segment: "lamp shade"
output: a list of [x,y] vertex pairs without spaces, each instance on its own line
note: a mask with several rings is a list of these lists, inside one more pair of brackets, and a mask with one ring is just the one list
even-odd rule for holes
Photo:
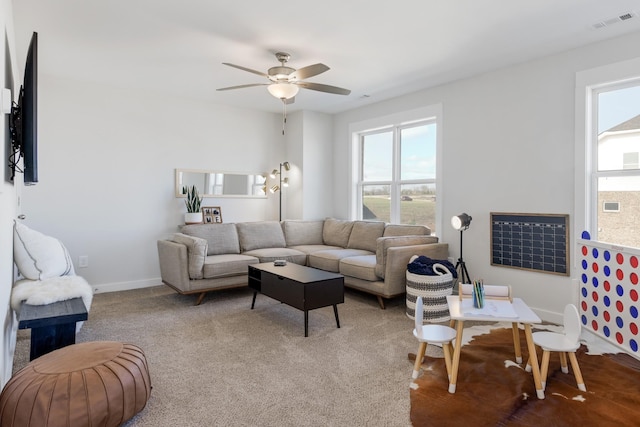
[[274,185],[270,188],[270,192],[273,193],[277,192],[280,188],[278,184]]
[[279,99],[289,99],[295,97],[299,90],[299,87],[296,85],[288,83],[273,83],[268,86],[268,91],[275,97]]
[[472,217],[465,213],[456,216],[452,216],[451,223],[454,229],[459,230],[464,230],[468,229],[469,226],[472,219]]
[[270,175],[271,178],[276,178],[277,174],[278,176],[279,171],[277,169],[273,169],[273,170]]

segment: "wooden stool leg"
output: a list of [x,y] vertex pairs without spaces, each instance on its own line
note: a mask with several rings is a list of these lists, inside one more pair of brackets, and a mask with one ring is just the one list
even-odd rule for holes
[[567,374],[569,371],[568,372],[568,367],[566,353],[564,352],[560,352],[561,369],[563,373]]
[[575,353],[571,352],[570,354],[569,352],[569,357],[577,384],[579,390],[584,391],[586,391],[586,387],[579,367]]
[[450,378],[448,391],[453,394],[456,390],[460,356],[462,343],[462,339],[464,324],[463,320],[457,320],[456,331],[456,337],[453,356],[452,363],[451,378]]
[[426,349],[427,343],[425,342],[420,342],[419,348],[417,353],[416,356],[413,373],[412,374],[412,379],[416,379],[418,377],[420,368]]
[[546,350],[544,350],[542,355],[541,366],[541,381],[543,390],[546,389],[546,382],[548,371],[548,367],[550,356],[550,352]]
[[452,360],[451,343],[443,343],[442,347],[444,354],[445,363],[448,376],[449,381],[451,377]]

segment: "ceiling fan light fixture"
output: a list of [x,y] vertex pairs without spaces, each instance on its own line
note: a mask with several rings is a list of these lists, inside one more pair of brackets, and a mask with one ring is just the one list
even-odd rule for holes
[[299,87],[296,85],[288,83],[273,83],[268,86],[268,91],[275,97],[279,99],[289,99],[295,97],[299,91]]

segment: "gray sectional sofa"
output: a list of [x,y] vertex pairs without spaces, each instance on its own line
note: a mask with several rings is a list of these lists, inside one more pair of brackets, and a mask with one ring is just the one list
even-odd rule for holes
[[324,220],[307,221],[301,220],[267,221],[238,223],[186,225],[169,239],[157,241],[162,282],[182,294],[199,294],[196,304],[201,304],[206,292],[228,288],[247,286],[248,265],[282,259],[295,263],[342,274],[345,278],[345,286],[369,293],[377,296],[380,307],[384,309],[384,299],[402,295],[405,291],[406,267],[412,255],[424,255],[434,259],[446,259],[448,255],[448,244],[438,242],[438,237],[430,235],[429,228],[421,226],[395,225],[371,221],[352,221],[329,218]]

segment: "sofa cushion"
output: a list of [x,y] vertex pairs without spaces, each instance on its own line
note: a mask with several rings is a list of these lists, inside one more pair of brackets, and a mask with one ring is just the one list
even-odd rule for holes
[[14,243],[13,247],[14,261],[19,271],[25,278],[33,280],[40,280],[67,275],[73,274],[73,265],[69,254],[65,246],[57,239],[34,230],[21,223],[16,222],[14,228]]
[[316,221],[297,221],[287,220],[283,222],[283,228],[286,242],[286,246],[311,245],[323,245],[323,229],[324,221],[320,220]]
[[335,250],[326,250],[318,251],[308,255],[308,266],[331,272],[339,272],[339,266],[340,260],[347,257],[365,255],[372,255],[372,253],[368,251],[357,249],[339,249]]
[[339,273],[345,276],[355,277],[355,278],[372,281],[382,280],[375,274],[376,256],[374,255],[363,255],[361,256],[353,256],[341,259],[339,265]]
[[344,248],[348,246],[349,238],[353,225],[353,221],[340,220],[329,218],[324,221],[323,232],[323,240],[324,244],[332,246],[338,246]]
[[188,269],[188,274],[191,279],[203,279],[203,267],[207,252],[208,242],[206,239],[188,235],[181,233],[175,233],[171,239],[174,242],[183,244],[187,247]]
[[298,245],[296,246],[291,246],[288,248],[293,249],[294,249],[304,253],[308,255],[309,254],[319,251],[325,250],[329,250],[344,249],[342,248],[337,246],[319,245]]
[[385,227],[384,222],[364,221],[355,221],[349,238],[347,248],[356,249],[361,249],[373,252],[376,252],[376,242],[377,238],[382,237]]
[[286,244],[283,231],[279,222],[275,221],[261,221],[257,222],[253,222],[237,223],[236,225],[240,242],[241,252],[245,252],[257,249],[266,248],[285,248]]
[[206,257],[204,264],[204,278],[207,279],[217,278],[246,274],[248,273],[248,265],[256,264],[260,261],[255,257],[237,254],[220,254]]
[[257,249],[245,252],[243,254],[258,258],[261,263],[266,262],[272,262],[276,260],[285,260],[289,262],[302,265],[306,265],[307,258],[306,254],[297,250],[289,248],[263,248],[261,249]]
[[238,233],[236,229],[236,225],[231,222],[226,224],[202,224],[186,225],[181,228],[182,233],[188,235],[206,239],[208,243],[207,255],[228,254],[240,254],[240,247],[238,237]]
[[428,227],[420,225],[407,225],[387,224],[384,230],[383,237],[396,236],[419,235],[430,235],[431,231]]

